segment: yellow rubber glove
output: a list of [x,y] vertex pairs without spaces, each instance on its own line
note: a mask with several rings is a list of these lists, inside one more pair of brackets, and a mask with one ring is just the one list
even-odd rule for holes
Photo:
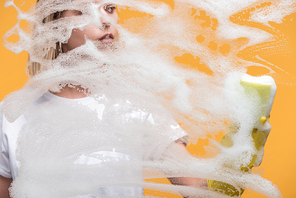
[[[254,127],[252,131],[252,136],[255,148],[256,148],[257,152],[252,158],[249,164],[245,167],[241,167],[241,171],[249,172],[252,167],[256,167],[261,164],[264,152],[264,146],[271,129],[271,126],[269,122],[270,113],[276,91],[276,86],[274,81],[271,77],[267,76],[257,77],[253,77],[245,74],[241,80],[241,85],[244,89],[245,93],[248,97],[252,97],[258,94],[260,99],[260,107],[258,110],[258,115],[257,122]],[[245,189],[240,188],[239,190],[233,186],[229,184],[218,181],[212,180],[207,180],[208,186],[209,188],[220,192],[230,196],[241,196]],[[234,124],[230,124],[228,128],[227,132],[222,138],[220,142],[221,145],[227,147],[232,147],[233,145],[232,136],[238,131],[238,127]]]

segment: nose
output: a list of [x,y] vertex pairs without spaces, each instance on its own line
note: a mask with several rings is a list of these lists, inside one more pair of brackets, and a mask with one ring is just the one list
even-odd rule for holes
[[104,29],[110,27],[111,23],[103,17],[101,17],[102,28]]
[[[94,24],[100,25],[99,26],[99,28],[105,29],[106,28],[110,27],[111,24],[110,21],[103,16],[101,15],[104,15],[104,11],[101,9],[104,9],[99,7],[101,6],[94,3],[91,3],[92,7],[93,15],[94,18],[93,19]],[[98,24],[98,19],[101,22]]]

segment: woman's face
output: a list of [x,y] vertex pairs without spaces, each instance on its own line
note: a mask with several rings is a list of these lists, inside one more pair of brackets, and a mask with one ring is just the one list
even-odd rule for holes
[[[118,16],[117,14],[115,5],[110,3],[109,4],[107,3],[97,8],[104,16],[100,18],[102,25],[101,29],[95,25],[91,25],[87,26],[82,30],[78,29],[73,29],[72,32],[71,36],[66,44],[63,44],[63,51],[64,53],[82,45],[85,44],[85,38],[95,41],[101,42],[103,44],[112,43],[117,37],[117,30],[115,26],[110,23],[110,19],[113,21],[118,22]],[[78,16],[83,14],[79,11],[75,10],[67,10],[62,12],[62,17],[65,17]],[[92,0],[89,1],[95,4],[95,3],[99,3],[102,1],[100,0],[96,0],[90,1]]]

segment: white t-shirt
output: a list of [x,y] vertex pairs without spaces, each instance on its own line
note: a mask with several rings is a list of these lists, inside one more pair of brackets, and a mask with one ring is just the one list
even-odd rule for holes
[[[145,122],[151,125],[157,125],[161,124],[166,125],[164,133],[151,135],[153,137],[160,138],[161,142],[155,139],[147,138],[147,142],[142,143],[144,147],[149,147],[149,149],[143,149],[146,151],[142,156],[138,156],[139,160],[153,160],[161,157],[161,152],[154,152],[157,151],[164,151],[167,146],[180,138],[186,143],[188,136],[172,118],[162,118],[158,115],[154,115],[153,113],[138,109],[138,110],[132,109],[123,115],[127,120],[132,119],[136,119],[141,122]],[[16,158],[17,139],[23,126],[27,122],[24,114],[13,123],[9,123],[3,115],[0,108],[0,173],[3,177],[16,179],[18,175],[19,164]],[[104,115],[108,109],[109,101],[107,97],[103,94],[95,99],[92,97],[88,97],[77,99],[68,99],[60,97],[48,92],[38,99],[32,106],[36,106],[51,101],[58,103],[81,104],[88,107],[91,110],[96,112],[99,120],[104,120]],[[79,156],[75,162],[75,164],[98,164],[107,158],[112,160],[113,159],[121,161],[128,160],[135,158],[134,154],[115,150],[98,148],[97,151],[89,154],[85,153]],[[114,194],[114,188],[102,188],[100,193],[103,195],[112,195],[112,191]],[[123,104],[129,104],[131,103],[127,100],[111,105],[115,106],[120,106]],[[120,187],[116,187],[119,194],[126,190]],[[128,191],[139,191],[135,193],[143,193],[137,188],[133,188]],[[163,120],[160,124],[158,121],[159,119]],[[141,180],[142,176],[137,175]],[[141,174],[141,171],[136,174]]]

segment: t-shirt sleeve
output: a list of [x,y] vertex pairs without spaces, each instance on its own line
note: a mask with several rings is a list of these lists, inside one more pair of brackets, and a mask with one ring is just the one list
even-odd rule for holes
[[1,103],[0,106],[0,175],[7,178],[12,178],[10,167],[9,155],[8,148],[7,136],[5,134],[3,130],[3,114],[1,108]]
[[146,114],[146,123],[149,129],[149,134],[146,134],[144,146],[145,149],[144,160],[156,160],[160,159],[168,147],[168,146],[177,141],[186,145],[187,145],[188,141],[188,135],[172,117],[169,113],[164,110],[160,112],[155,112]]

